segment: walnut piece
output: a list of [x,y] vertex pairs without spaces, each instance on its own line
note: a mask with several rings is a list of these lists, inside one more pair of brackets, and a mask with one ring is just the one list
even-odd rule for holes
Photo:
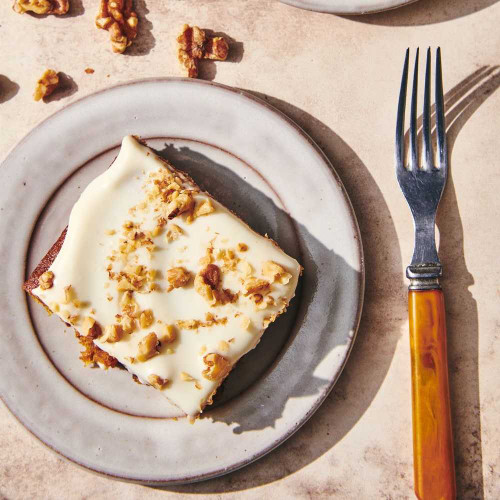
[[277,281],[282,284],[287,284],[293,276],[285,270],[282,266],[273,261],[265,261],[262,266],[262,274],[267,277],[271,279],[273,282]]
[[138,19],[137,15],[132,9],[132,0],[101,0],[98,13],[95,20],[96,28],[108,30],[110,36],[113,53],[122,53],[130,46],[137,35],[138,23]]
[[246,252],[248,249],[248,245],[244,243],[238,243],[237,247],[238,251],[242,252]]
[[177,225],[175,224],[171,224],[168,229],[166,233],[166,238],[168,242],[171,242],[176,240],[183,234],[183,230]]
[[150,384],[150,385],[159,390],[163,389],[169,382],[169,380],[168,379],[164,379],[159,376],[155,374],[151,374],[153,375],[149,375],[147,379]]
[[154,318],[153,311],[150,309],[146,309],[148,310],[145,310],[140,314],[139,321],[141,328],[145,329],[152,325],[154,322]]
[[39,101],[43,98],[48,97],[55,90],[59,83],[59,76],[53,69],[48,69],[44,71],[41,77],[37,82],[33,96],[35,101]]
[[177,334],[173,325],[164,325],[163,330],[163,336],[159,339],[162,344],[169,344],[174,342],[177,338]]
[[220,286],[221,282],[220,278],[221,274],[220,268],[214,264],[209,264],[197,274],[194,281],[194,287],[196,291],[210,303],[210,305],[233,303],[237,300],[238,294],[233,293],[228,289],[224,289]]
[[223,356],[216,353],[210,353],[205,355],[203,359],[204,362],[207,367],[202,373],[203,377],[211,381],[215,381],[219,380],[223,378],[228,374],[231,369],[231,363]]
[[126,291],[123,295],[120,301],[120,307],[122,312],[127,316],[131,318],[136,318],[139,314],[139,306],[133,297],[133,293],[130,291]]
[[200,271],[200,275],[201,275],[205,283],[213,290],[217,289],[219,285],[220,281],[220,269],[217,265],[213,264],[208,264],[204,269]]
[[39,281],[39,286],[42,290],[46,290],[52,288],[53,284],[54,277],[54,273],[51,271],[46,271],[40,276]]
[[269,291],[270,287],[270,283],[266,280],[250,277],[244,284],[246,295],[255,294],[263,294]]
[[210,199],[205,199],[200,205],[196,206],[196,208],[194,214],[195,217],[199,217],[202,216],[207,215],[214,212],[216,210],[215,209]]
[[185,24],[182,29],[181,34],[177,37],[178,47],[178,57],[179,61],[187,71],[188,78],[196,78],[198,75],[198,62],[200,59],[223,60],[227,59],[229,48],[227,41],[222,37],[207,37],[206,33],[198,27]]
[[80,329],[82,335],[94,339],[99,337],[102,335],[102,331],[100,325],[96,322],[94,318],[87,316],[83,321],[82,325]]
[[113,343],[117,342],[121,339],[123,331],[121,325],[115,324],[110,325],[106,326],[103,337],[99,340],[102,342],[106,342]]
[[169,292],[170,291],[175,288],[179,288],[185,286],[189,281],[191,277],[191,273],[183,267],[175,267],[167,270],[167,279],[170,284]]
[[[184,213],[191,213],[194,207],[195,202],[191,193],[189,192],[185,192],[177,195],[175,198],[173,196],[166,208],[167,214],[167,218],[170,220]],[[177,193],[179,191],[174,191]]]
[[59,15],[63,15],[67,13],[69,9],[69,0],[15,0],[13,7],[13,10],[18,13],[22,14],[26,12],[31,12],[42,15],[48,14]]
[[157,348],[159,343],[157,335],[153,332],[144,337],[138,344],[138,354],[136,357],[138,361],[144,362],[158,354]]

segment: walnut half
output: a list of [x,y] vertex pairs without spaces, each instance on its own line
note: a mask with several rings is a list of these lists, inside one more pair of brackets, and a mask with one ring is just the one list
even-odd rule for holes
[[56,15],[63,15],[67,13],[69,9],[69,0],[15,0],[13,6],[13,10],[18,13],[22,14],[26,12],[32,12],[41,15],[51,14]]
[[97,28],[107,30],[110,36],[113,53],[122,53],[130,46],[137,35],[138,23],[138,19],[137,15],[132,9],[132,0],[101,0],[98,13],[95,21]]
[[57,87],[59,83],[59,76],[55,71],[51,69],[44,70],[44,72],[39,80],[38,80],[33,97],[35,101],[39,101],[43,98],[48,97]]
[[204,31],[198,27],[185,24],[182,29],[181,34],[177,37],[178,47],[178,57],[179,61],[187,71],[188,77],[195,78],[198,76],[198,62],[200,59],[223,60],[227,59],[229,48],[228,42],[222,37],[208,37]]

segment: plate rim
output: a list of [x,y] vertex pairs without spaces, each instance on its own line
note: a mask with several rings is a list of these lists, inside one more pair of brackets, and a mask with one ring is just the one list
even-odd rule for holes
[[356,17],[369,14],[374,14],[396,9],[414,3],[419,0],[398,0],[390,5],[382,8],[379,8],[372,5],[364,8],[359,7],[353,10],[339,8],[333,7],[335,6],[330,7],[319,5],[314,5],[315,0],[295,0],[278,0],[282,3],[299,9],[322,13],[326,13],[349,16],[356,16]]
[[65,460],[85,470],[106,478],[139,484],[160,486],[165,485],[174,485],[194,483],[222,476],[242,468],[254,462],[271,452],[286,441],[306,423],[324,402],[338,381],[349,358],[357,336],[364,303],[365,283],[365,266],[363,246],[360,229],[352,203],[346,190],[337,172],[324,152],[307,133],[287,115],[263,99],[245,90],[216,82],[178,77],[150,77],[146,78],[134,79],[105,87],[66,104],[37,123],[9,150],[0,164],[1,169],[11,155],[27,141],[32,134],[55,116],[80,102],[119,87],[125,87],[150,82],[164,83],[177,82],[214,87],[227,91],[249,100],[273,113],[297,132],[322,159],[325,166],[342,193],[342,199],[350,216],[350,222],[353,232],[359,268],[357,275],[357,283],[358,291],[356,312],[351,326],[352,333],[340,367],[326,388],[297,424],[289,429],[267,447],[247,458],[230,466],[214,472],[209,472],[185,478],[171,480],[165,479],[156,480],[135,478],[113,474],[84,465],[67,456],[63,452],[52,446],[35,433],[7,403],[1,392],[0,399],[8,410],[29,434],[33,436],[48,449]]

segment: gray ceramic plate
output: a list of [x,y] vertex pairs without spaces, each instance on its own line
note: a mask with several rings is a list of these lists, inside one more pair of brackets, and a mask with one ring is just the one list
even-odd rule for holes
[[[331,390],[345,363],[353,343],[361,311],[364,278],[361,243],[354,215],[342,185],[329,163],[307,136],[288,119],[263,102],[240,91],[199,81],[179,79],[152,79],[114,87],[77,101],[40,124],[13,150],[0,168],[0,253],[3,264],[3,286],[0,293],[0,394],[9,408],[34,435],[69,460],[108,476],[152,484],[196,481],[230,472],[264,455],[285,440],[309,418]],[[178,413],[155,390],[134,384],[126,371],[84,368],[78,358],[79,347],[71,331],[23,294],[20,285],[66,225],[71,208],[86,184],[113,162],[123,135],[136,133],[192,177],[261,233],[267,233],[306,268],[291,309],[272,325],[257,348],[245,357],[231,374],[216,404],[193,426],[184,419],[170,419]]]
[[303,9],[329,13],[349,15],[356,15],[372,13],[392,9],[414,2],[415,0],[279,0],[282,2]]

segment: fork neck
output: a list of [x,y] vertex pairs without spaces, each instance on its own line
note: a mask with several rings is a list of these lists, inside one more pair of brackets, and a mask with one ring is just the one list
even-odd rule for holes
[[439,261],[436,263],[432,263],[412,265],[408,266],[406,270],[406,274],[410,282],[409,290],[433,290],[442,289],[438,278],[442,276],[442,267]]

